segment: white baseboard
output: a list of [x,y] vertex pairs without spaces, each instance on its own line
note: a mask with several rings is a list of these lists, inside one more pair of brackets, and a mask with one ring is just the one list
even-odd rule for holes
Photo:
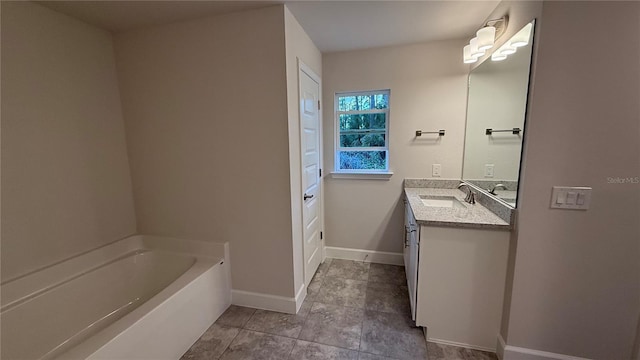
[[231,303],[235,305],[273,311],[294,314],[298,311],[297,300],[298,296],[301,296],[302,300],[304,300],[304,296],[306,296],[306,290],[302,297],[299,290],[297,297],[286,297],[238,290],[232,289],[231,293],[232,297]]
[[494,353],[496,349],[485,347],[472,345],[468,344],[445,340],[432,338],[430,338],[426,339],[430,342],[446,345],[471,349],[477,350]]
[[504,360],[504,353],[506,345],[506,343],[501,334],[499,332],[498,337],[496,354],[499,360]]
[[330,258],[350,260],[395,265],[404,265],[403,253],[397,253],[365,250],[335,247],[330,247],[325,247],[326,257]]
[[543,351],[507,345],[501,335],[498,335],[498,348],[497,355],[500,360],[589,360],[591,359],[561,354]]
[[304,283],[298,291],[295,298],[295,306],[296,314],[297,314],[301,307],[307,295],[306,286]]

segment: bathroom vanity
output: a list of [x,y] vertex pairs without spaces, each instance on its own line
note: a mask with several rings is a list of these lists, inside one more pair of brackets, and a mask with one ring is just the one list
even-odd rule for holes
[[[511,227],[511,209],[506,206],[495,213],[480,203],[472,204],[464,202],[465,192],[457,189],[458,181],[444,181],[433,183],[422,180],[406,179],[404,192],[405,198],[405,222],[404,257],[413,319],[417,326],[425,327],[427,340],[495,352],[501,322]],[[487,203],[483,198],[485,204],[492,208],[504,205]]]
[[469,76],[462,179],[467,185],[467,192],[473,188],[474,196],[468,196],[469,201],[476,200],[475,205],[464,201],[466,194],[458,188],[460,180],[420,179],[405,179],[404,189],[405,203],[405,234],[404,255],[413,318],[418,326],[425,327],[427,340],[490,351],[496,351],[502,317],[511,232],[518,191],[522,147],[527,128],[525,120],[532,52],[534,21],[521,28],[508,42],[518,43],[518,48],[503,54],[499,48],[472,70]]

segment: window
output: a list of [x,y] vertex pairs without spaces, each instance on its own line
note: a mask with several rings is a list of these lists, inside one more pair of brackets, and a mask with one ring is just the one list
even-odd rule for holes
[[389,169],[388,125],[389,121],[389,90],[380,90],[376,91],[341,93],[336,94],[335,99],[336,134],[335,171],[346,173],[386,173]]

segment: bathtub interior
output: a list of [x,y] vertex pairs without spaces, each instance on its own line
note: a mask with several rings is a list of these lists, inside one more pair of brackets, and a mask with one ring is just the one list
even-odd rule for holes
[[[228,261],[228,248],[226,244],[147,236],[134,236],[3,284],[1,321],[2,325],[2,358],[48,359],[56,357],[93,337],[97,338],[90,347],[84,347],[87,354],[102,346],[134,324],[178,293],[210,268]],[[228,264],[221,278],[228,283]]]

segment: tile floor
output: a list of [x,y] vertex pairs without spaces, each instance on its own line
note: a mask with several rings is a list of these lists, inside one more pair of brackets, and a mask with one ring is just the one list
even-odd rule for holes
[[425,342],[421,329],[412,326],[404,267],[333,259],[327,259],[319,268],[308,288],[308,295],[298,314],[293,315],[232,305],[183,356],[182,359],[215,359],[314,360],[337,359],[370,360],[393,359],[422,359],[439,360],[460,359],[465,360],[474,359],[483,360],[496,359],[495,354]]

